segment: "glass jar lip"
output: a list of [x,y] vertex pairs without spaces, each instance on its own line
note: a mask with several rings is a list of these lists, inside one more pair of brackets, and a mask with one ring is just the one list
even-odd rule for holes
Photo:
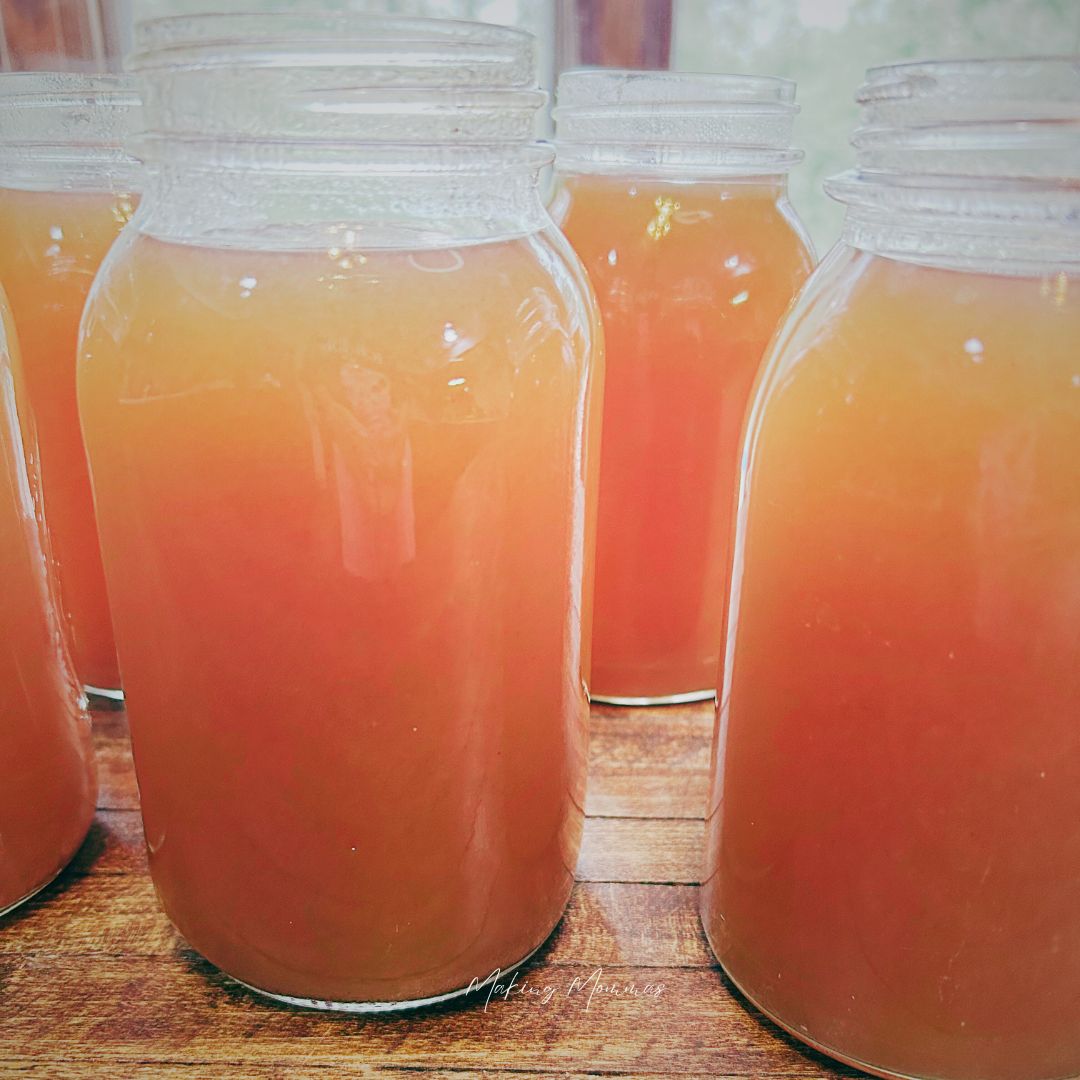
[[[473,145],[499,144],[511,151],[535,138],[534,117],[547,98],[536,86],[534,37],[522,29],[475,22],[407,17],[300,11],[169,16],[140,23],[133,65],[143,88],[145,132],[152,136],[205,138],[208,159],[255,157],[248,149],[231,156],[224,144],[228,140],[311,145],[320,158],[334,141],[358,153],[368,146]],[[170,152],[166,141],[147,139],[140,143],[153,160],[166,160]]]
[[1065,183],[1080,182],[1080,59],[1080,55],[913,61],[870,69],[856,96],[862,114],[852,137],[858,171],[869,180],[887,184],[891,178],[923,176],[931,183],[942,177],[968,177],[972,182],[1010,180],[1018,182],[1054,180]]
[[127,66],[136,73],[190,67],[325,67],[373,69],[380,56],[386,59],[384,81],[392,86],[456,86],[477,88],[526,87],[534,84],[534,37],[520,28],[460,20],[334,12],[221,12],[205,14],[167,16],[143,21],[137,26],[135,47]]
[[847,231],[861,247],[957,264],[1002,266],[1077,265],[1080,253],[1080,55],[910,61],[871,69],[856,96],[862,115],[851,140],[855,151],[855,168],[825,181],[826,193],[847,205]]
[[702,109],[777,110],[794,113],[799,110],[795,102],[796,82],[773,76],[599,68],[580,68],[563,72],[558,79],[555,115],[606,110],[630,111],[659,110],[676,112]]
[[977,97],[983,100],[1015,99],[1017,87],[1031,89],[1037,86],[1043,94],[1075,101],[1080,93],[1080,54],[1048,54],[1027,56],[911,60],[867,68],[864,82],[855,95],[856,103],[865,106],[876,102],[901,101],[934,96],[954,102],[959,98]]
[[740,176],[784,174],[802,159],[801,152],[792,147],[796,84],[790,80],[769,76],[614,69],[576,69],[560,75],[553,114],[556,124],[557,167],[566,172],[616,172],[631,169],[656,174]]

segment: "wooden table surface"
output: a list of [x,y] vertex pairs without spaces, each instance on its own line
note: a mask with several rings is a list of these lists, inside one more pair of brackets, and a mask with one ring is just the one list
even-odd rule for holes
[[[218,1080],[421,1076],[423,1080],[463,1080],[468,1077],[823,1077],[860,1075],[805,1050],[765,1020],[732,992],[710,954],[697,921],[696,906],[712,710],[708,705],[644,710],[594,708],[586,830],[575,889],[565,918],[541,953],[519,974],[517,986],[538,991],[396,1016],[362,1018],[281,1008],[240,988],[188,949],[161,913],[149,878],[123,712],[95,715],[101,782],[98,815],[87,841],[71,867],[41,895],[0,922],[0,1076],[52,1080]],[[659,995],[616,996],[596,987],[662,985]]]

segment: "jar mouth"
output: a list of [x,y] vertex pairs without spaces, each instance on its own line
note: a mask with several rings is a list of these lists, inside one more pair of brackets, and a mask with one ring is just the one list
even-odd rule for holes
[[994,179],[1080,181],[1080,56],[910,62],[871,69],[855,98],[861,109],[861,120],[852,137],[859,172],[868,176],[984,177]]
[[[221,14],[161,18],[140,24],[132,66],[141,79],[146,134],[162,138],[286,142],[321,147],[333,142],[367,146],[446,144],[519,146],[533,140],[536,114],[547,98],[535,85],[534,38],[520,29],[460,21],[339,14]],[[141,139],[142,151],[157,159],[169,154],[164,140]]]
[[914,116],[914,107],[920,102],[945,106],[952,117],[970,107],[980,111],[996,108],[995,102],[1008,102],[1030,118],[1045,117],[1044,109],[1053,108],[1055,102],[1075,105],[1080,79],[1080,55],[1048,55],[1044,56],[909,61],[867,69],[864,83],[856,93],[856,102],[864,108],[891,103],[903,103]]
[[1041,260],[1070,267],[1080,261],[1080,56],[918,61],[871,69],[856,96],[862,115],[852,138],[856,167],[825,182],[826,193],[849,206],[847,232],[857,237],[859,245],[920,255],[933,250],[983,264],[1034,265]]
[[785,173],[803,157],[791,144],[796,112],[795,83],[775,77],[602,69],[569,71],[559,77],[555,115],[559,166],[571,171],[609,171],[621,165],[674,172],[708,171],[728,174]]
[[466,21],[337,13],[218,13],[153,19],[139,24],[130,68],[137,73],[189,67],[292,68],[332,68],[363,72],[366,85],[378,83],[395,86],[522,87],[534,84],[534,38],[520,29]]
[[798,110],[795,104],[796,84],[792,81],[777,77],[714,73],[698,73],[604,68],[600,69],[577,69],[564,72],[559,77],[556,108],[565,116],[578,109],[613,109],[642,107],[679,110],[683,107],[720,108],[742,105],[783,106],[794,112]]
[[[208,77],[204,71],[197,69],[171,74],[164,85],[152,80],[146,86],[146,134],[165,138],[275,142],[287,140],[299,144],[401,145],[408,144],[492,145],[518,146],[534,139],[536,115],[548,98],[544,92],[533,89],[464,91],[339,85],[333,80],[324,85],[316,81],[283,86],[275,69],[225,73],[219,81]],[[147,146],[145,138],[135,144]]]

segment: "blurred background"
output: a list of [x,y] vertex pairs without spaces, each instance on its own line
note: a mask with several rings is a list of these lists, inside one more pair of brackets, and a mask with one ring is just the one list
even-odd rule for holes
[[821,193],[821,179],[849,165],[848,136],[856,118],[852,97],[866,67],[903,59],[969,56],[1080,53],[1080,0],[0,0],[0,65],[4,69],[120,70],[136,20],[168,14],[213,11],[332,9],[469,18],[526,27],[540,40],[540,80],[550,90],[560,69],[586,65],[781,75],[798,81],[802,110],[796,136],[808,159],[791,177],[792,197],[823,253],[837,236],[843,211]]

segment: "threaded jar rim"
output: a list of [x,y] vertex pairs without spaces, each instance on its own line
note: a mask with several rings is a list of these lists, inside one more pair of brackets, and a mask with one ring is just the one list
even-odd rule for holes
[[475,22],[341,13],[221,13],[152,19],[139,26],[132,67],[138,75],[144,98],[145,136],[136,143],[140,156],[149,161],[167,161],[174,150],[190,163],[200,147],[208,165],[273,168],[275,159],[296,170],[310,147],[313,168],[347,168],[351,161],[362,171],[364,148],[374,148],[384,160],[388,149],[399,146],[405,168],[426,157],[442,159],[439,168],[452,168],[451,159],[440,147],[501,147],[509,167],[534,162],[535,115],[547,98],[535,85],[535,39],[524,30]]
[[555,109],[557,165],[567,171],[616,171],[620,166],[655,171],[719,173],[724,175],[785,173],[803,157],[791,144],[794,120],[799,108],[795,103],[796,83],[770,76],[580,68],[560,75]]
[[1080,56],[1027,57],[914,61],[870,69],[856,96],[862,114],[851,141],[856,153],[856,167],[826,181],[826,192],[849,207],[845,236],[862,247],[913,256],[1006,267],[1039,265],[1072,266],[1080,264]]
[[59,72],[17,72],[0,74],[0,186],[32,190],[133,191],[139,184],[139,165],[127,148],[131,137],[141,126],[141,105],[135,81],[129,76]]
[[119,148],[140,123],[140,103],[135,80],[128,75],[86,74],[62,72],[9,72],[0,74],[0,142],[4,145],[101,148]]

